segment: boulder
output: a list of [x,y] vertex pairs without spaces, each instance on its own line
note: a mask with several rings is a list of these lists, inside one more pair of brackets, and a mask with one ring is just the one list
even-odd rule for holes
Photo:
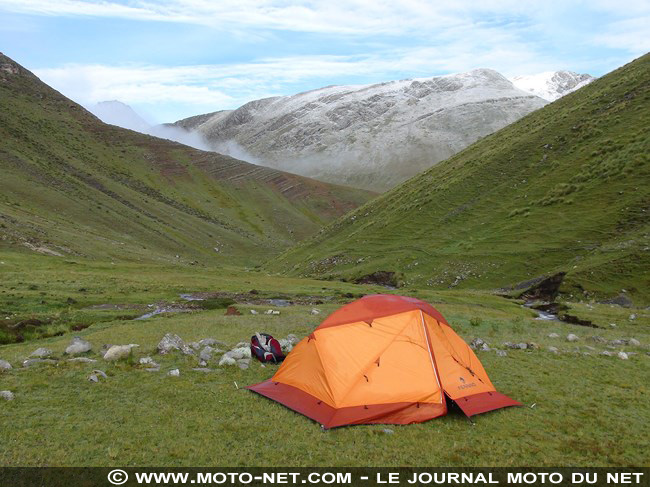
[[240,348],[235,348],[225,353],[224,356],[228,356],[236,360],[246,358],[251,358],[251,352],[250,347],[238,347]]
[[14,400],[15,396],[14,396],[13,392],[12,392],[8,390],[4,390],[0,391],[0,398],[1,398],[7,401],[11,401]]
[[194,351],[176,334],[166,333],[157,346],[158,352],[161,354],[166,354],[171,352],[175,350],[179,350],[186,355],[193,355]]
[[278,342],[280,344],[281,350],[286,353],[285,354],[291,351],[293,347],[293,345],[289,340],[285,339],[279,339]]
[[485,344],[486,346],[486,343],[482,339],[477,337],[473,339],[470,343],[470,347],[474,350],[478,350],[482,349]]
[[97,362],[97,360],[86,357],[76,357],[68,359],[67,358],[67,362],[76,363],[93,363]]
[[576,335],[571,333],[567,335],[566,340],[570,342],[574,342],[579,340],[579,337]]
[[189,347],[195,351],[199,350],[201,347],[200,343],[198,342],[190,342],[188,345]]
[[637,316],[636,314],[630,314],[629,319],[631,321],[636,320]]
[[227,344],[225,342],[211,338],[206,338],[204,339],[203,339],[198,342],[200,347],[199,348],[205,347],[206,346],[227,348]]
[[235,359],[225,354],[220,360],[218,365],[220,366],[224,366],[237,365],[237,363]]
[[72,340],[69,346],[66,348],[65,353],[69,355],[77,355],[89,352],[92,348],[92,345],[87,341],[82,339],[81,337],[75,336]]
[[93,370],[91,374],[88,376],[87,380],[91,382],[96,383],[100,381],[100,377],[102,379],[106,379],[108,378],[105,372],[101,370]]
[[624,339],[617,339],[609,342],[609,345],[616,347],[620,346],[627,345],[628,341]]
[[255,315],[259,314],[258,313],[258,311],[251,309],[250,312],[250,314]]
[[500,357],[504,357],[507,356],[507,352],[504,350],[496,350],[496,355]]
[[210,346],[205,346],[201,351],[199,355],[199,359],[203,362],[209,362],[212,358],[212,353],[213,353],[215,349],[214,348]]
[[30,354],[30,357],[43,358],[49,357],[53,352],[49,349],[41,347],[36,350]]
[[11,364],[9,362],[4,360],[0,360],[0,371],[11,370],[12,368]]
[[133,348],[140,347],[136,344],[129,344],[127,345],[114,345],[109,348],[103,356],[104,360],[109,361],[115,361],[127,358],[131,353]]
[[320,314],[320,310],[319,310],[315,308],[313,308],[312,310],[311,308],[310,314],[312,315],[316,315]]
[[32,358],[34,359],[28,359],[24,361],[23,360],[22,366],[25,367],[30,367],[34,365],[44,364],[49,365],[55,365],[58,363],[54,360],[50,359]]
[[613,352],[609,351],[603,351],[599,354],[602,355],[606,356],[610,356],[614,355]]
[[139,364],[145,367],[149,368],[153,368],[160,367],[158,363],[154,361],[151,357],[147,356],[148,357],[143,357],[139,359]]
[[548,351],[552,353],[559,353],[559,352],[558,348],[551,346],[547,348]]
[[297,344],[299,340],[295,334],[288,334],[286,338],[289,342],[293,345]]
[[166,374],[169,376],[176,377],[180,376],[180,372],[179,369],[172,369]]
[[270,310],[265,311],[264,314],[269,315],[280,315],[280,311],[276,310],[268,309]]
[[634,338],[630,338],[628,341],[628,345],[632,346],[636,346],[637,347],[641,345],[640,341]]
[[550,338],[554,339],[559,338],[559,334],[557,333],[550,333],[548,336],[548,338]]
[[629,357],[627,353],[622,351],[619,351],[617,354],[618,358],[622,359],[623,360],[628,360]]

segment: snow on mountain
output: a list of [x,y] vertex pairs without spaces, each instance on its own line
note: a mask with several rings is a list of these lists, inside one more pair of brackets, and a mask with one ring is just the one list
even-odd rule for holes
[[525,76],[517,76],[511,79],[514,86],[522,90],[538,96],[548,101],[553,101],[592,82],[595,78],[588,74],[580,74],[570,71],[557,71],[553,72],[545,72],[533,75]]
[[179,121],[173,125],[201,132],[215,150],[260,164],[326,181],[374,190],[386,190],[458,152],[478,139],[503,127],[547,103],[542,99],[518,89],[498,72],[487,69],[479,69],[466,73],[421,79],[412,79],[359,86],[331,86],[291,96],[274,97],[250,102],[235,110],[217,112]]
[[98,102],[97,104],[85,107],[101,120],[106,123],[129,129],[141,133],[178,142],[202,150],[210,150],[202,135],[195,132],[168,125],[153,125],[148,122],[136,112],[133,108],[128,105],[116,100]]

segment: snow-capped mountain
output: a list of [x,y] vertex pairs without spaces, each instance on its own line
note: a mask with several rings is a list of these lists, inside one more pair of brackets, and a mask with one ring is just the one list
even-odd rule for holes
[[545,72],[533,75],[525,76],[517,76],[511,79],[514,86],[524,91],[531,93],[549,101],[553,101],[584,86],[596,79],[592,76],[588,74],[580,74],[570,71],[556,71],[554,72]]
[[545,100],[520,90],[498,72],[487,69],[478,69],[466,73],[421,79],[413,79],[359,86],[331,86],[291,96],[274,97],[250,102],[233,111],[222,111],[181,120],[174,125],[202,133],[215,150],[256,163],[326,181],[380,191],[388,189],[458,152],[478,139],[499,129],[546,104]]
[[166,125],[153,125],[148,122],[142,117],[130,106],[122,102],[114,100],[96,103],[96,104],[85,107],[92,113],[103,122],[132,130],[141,133],[171,140],[186,145],[203,150],[210,150],[210,148],[203,139],[201,135],[191,131],[183,130],[177,127]]

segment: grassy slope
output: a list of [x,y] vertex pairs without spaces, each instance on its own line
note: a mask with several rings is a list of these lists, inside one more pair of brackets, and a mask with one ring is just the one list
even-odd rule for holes
[[255,263],[276,253],[318,230],[325,223],[368,200],[370,193],[327,184],[249,164],[219,154],[202,152],[175,143],[104,124],[82,108],[41,82],[31,73],[0,53],[0,172],[0,246],[13,247],[27,244],[46,252],[119,259],[174,261],[179,254],[182,261]]
[[[647,310],[628,310],[613,306],[578,307],[573,311],[602,323],[616,322],[619,327],[596,330],[565,324],[533,320],[532,312],[509,300],[478,292],[454,291],[428,291],[417,294],[436,305],[465,340],[480,336],[497,348],[503,341],[534,341],[543,348],[529,351],[512,350],[503,358],[490,351],[478,353],[497,389],[535,408],[512,408],[476,417],[474,427],[458,412],[420,425],[390,426],[395,434],[383,434],[384,425],[357,426],[322,432],[319,425],[271,401],[237,388],[269,378],[275,369],[254,363],[250,369],[224,368],[207,375],[192,371],[197,359],[173,355],[153,357],[163,365],[159,373],[145,372],[128,363],[108,365],[100,359],[97,364],[62,364],[25,369],[18,364],[39,346],[50,347],[59,358],[72,335],[0,347],[0,358],[11,361],[16,368],[0,375],[0,390],[12,390],[17,398],[11,402],[0,401],[0,465],[182,466],[314,466],[323,465],[376,466],[531,466],[638,466],[650,463],[647,424],[650,413],[648,397],[650,314]],[[159,339],[169,331],[190,341],[212,336],[233,345],[261,329],[281,338],[292,332],[305,337],[327,314],[341,305],[342,293],[374,292],[376,288],[345,283],[271,277],[224,268],[217,274],[209,270],[128,263],[106,264],[81,260],[69,265],[61,259],[0,252],[4,288],[16,302],[40,299],[40,289],[47,291],[47,301],[51,307],[71,296],[80,301],[73,308],[101,303],[144,303],[176,298],[178,293],[205,290],[249,291],[314,295],[338,301],[317,306],[323,313],[317,316],[309,314],[312,305],[281,308],[281,316],[250,315],[248,309],[266,310],[269,306],[238,306],[245,314],[225,317],[223,310],[158,316],[144,322],[109,317],[78,333],[93,344],[96,352],[106,343],[140,343],[136,357],[152,354]],[[588,335],[600,335],[609,340],[625,337],[636,337],[643,346],[618,348],[638,353],[626,361],[597,354],[605,346],[587,340]],[[110,379],[98,385],[85,380],[95,367],[106,371]],[[574,333],[582,338],[577,344],[547,337],[550,332]],[[179,366],[180,378],[166,377],[166,371]],[[551,344],[564,351],[556,355],[543,349]],[[627,319],[633,311],[637,320]]]
[[463,288],[491,288],[513,284],[551,271],[568,271],[563,290],[569,295],[616,295],[624,288],[640,303],[650,303],[650,284],[647,271],[650,266],[650,155],[647,122],[650,118],[650,55],[646,55],[478,142],[462,152],[351,213],[267,265],[271,270],[329,278],[350,278],[380,270],[404,272],[406,283],[420,286],[447,287],[455,283]]

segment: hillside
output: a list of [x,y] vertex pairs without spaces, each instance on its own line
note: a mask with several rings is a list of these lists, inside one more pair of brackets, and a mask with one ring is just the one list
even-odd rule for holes
[[233,111],[222,111],[178,121],[173,125],[201,133],[214,150],[267,166],[329,182],[380,191],[389,189],[461,150],[480,138],[501,128],[546,104],[544,100],[516,88],[498,72],[487,69],[478,69],[470,72],[430,78],[401,80],[369,85],[331,86],[294,95],[255,100]]
[[218,154],[196,150],[176,143],[104,124],[84,109],[43,83],[31,73],[0,53],[0,172],[0,247],[19,248],[52,255],[65,255],[188,262],[224,261],[251,265],[276,253],[318,230],[322,225],[368,200],[371,195],[364,191],[326,184],[291,174],[257,166]]
[[269,270],[288,271],[292,274],[351,279],[380,271],[394,272],[407,284],[415,286],[474,288],[500,288],[553,272],[567,272],[561,290],[569,296],[578,297],[627,295],[639,303],[650,303],[650,238],[650,145],[647,123],[650,118],[650,55],[646,55],[488,137],[332,224],[322,232],[268,264]]

